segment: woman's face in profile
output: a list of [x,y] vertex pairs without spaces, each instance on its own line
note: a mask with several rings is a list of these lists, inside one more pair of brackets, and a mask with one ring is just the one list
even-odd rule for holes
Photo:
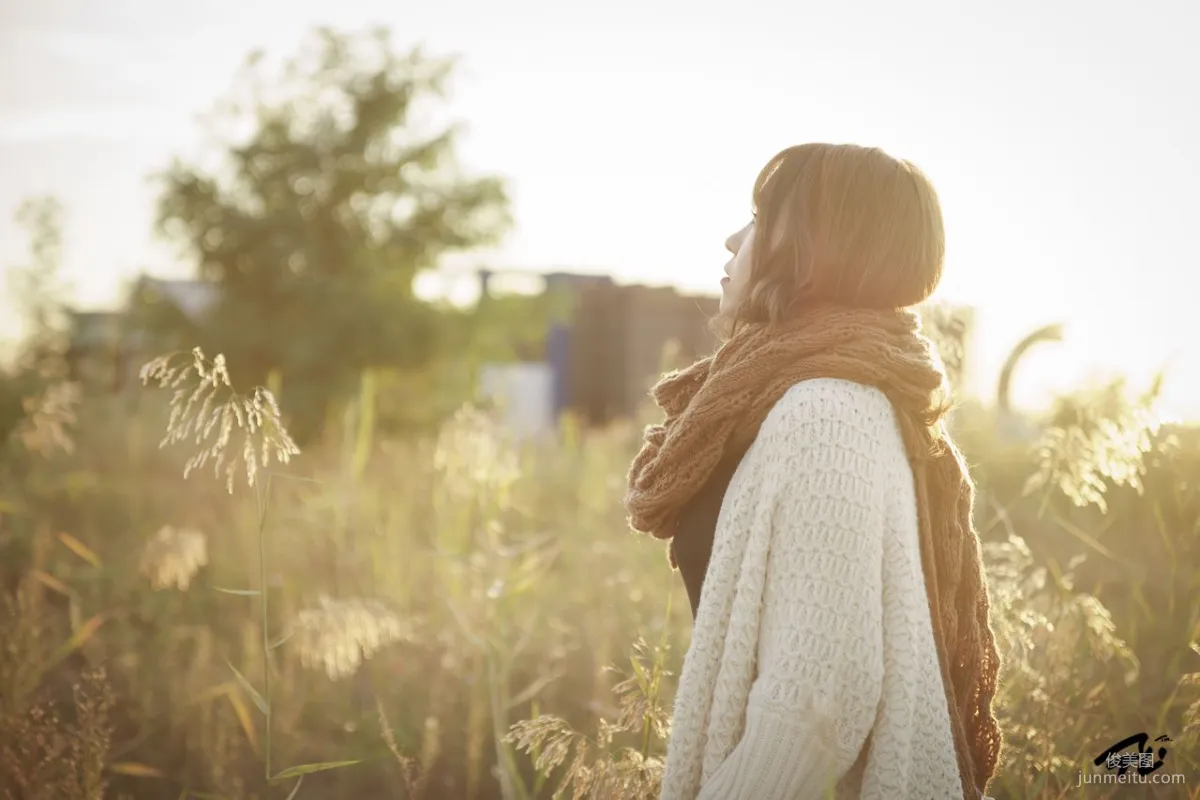
[[755,224],[752,220],[742,228],[728,237],[725,243],[726,248],[733,256],[724,269],[726,277],[721,280],[722,292],[719,311],[726,314],[735,307],[744,292],[749,278],[754,240]]

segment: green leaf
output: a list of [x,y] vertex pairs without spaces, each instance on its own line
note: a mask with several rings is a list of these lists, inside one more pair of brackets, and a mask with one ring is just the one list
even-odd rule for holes
[[97,554],[78,539],[65,532],[60,532],[58,535],[59,540],[69,549],[81,558],[93,566],[98,568],[102,566],[102,562],[100,558]]
[[239,722],[252,748],[257,755],[259,748],[256,730],[247,707],[240,693],[232,692],[225,695],[233,708]]
[[138,762],[117,762],[109,765],[107,769],[113,773],[135,777],[156,778],[165,778],[166,776],[162,771],[149,765]]
[[233,589],[215,586],[211,586],[212,589],[219,592],[232,595],[245,596],[260,596],[261,592],[257,590],[239,589]]
[[645,692],[649,685],[649,678],[640,660],[636,657],[631,657],[630,660],[635,677],[640,688]]
[[102,613],[94,616],[85,622],[64,642],[54,651],[42,669],[43,673],[47,672],[75,651],[82,647],[109,618],[109,613]]
[[338,769],[358,764],[362,760],[349,760],[345,761],[324,762],[295,766],[282,771],[271,778],[269,783],[276,785],[291,778],[313,773]]
[[268,705],[262,696],[242,674],[227,660],[225,661],[242,687],[248,694],[259,709],[265,716],[269,716]]

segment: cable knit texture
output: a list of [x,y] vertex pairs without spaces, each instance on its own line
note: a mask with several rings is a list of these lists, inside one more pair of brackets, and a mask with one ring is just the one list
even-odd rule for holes
[[678,691],[662,796],[666,800],[794,800],[823,797],[832,786],[840,798],[950,798],[963,796],[923,582],[912,477],[891,405],[879,391],[843,380],[819,379],[798,384],[775,406],[734,476],[723,504],[692,641]]
[[667,419],[647,429],[644,446],[632,465],[626,501],[633,527],[662,538],[671,537],[680,511],[725,454],[751,442],[723,500],[691,643],[679,685],[662,797],[670,800],[809,797],[835,782],[839,797],[979,798],[994,770],[1000,747],[999,727],[991,710],[998,664],[978,541],[972,522],[973,483],[942,422],[944,377],[911,309],[872,310],[820,305],[781,325],[743,328],[709,358],[663,379],[653,392]]

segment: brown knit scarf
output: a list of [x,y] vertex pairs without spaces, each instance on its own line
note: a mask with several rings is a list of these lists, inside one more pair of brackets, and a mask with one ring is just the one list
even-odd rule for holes
[[946,408],[940,402],[945,381],[928,339],[922,335],[918,317],[911,310],[870,310],[821,305],[807,310],[780,326],[757,325],[741,329],[712,356],[665,377],[651,392],[666,416],[664,423],[646,428],[644,445],[632,464],[626,501],[632,527],[661,539],[672,538],[682,507],[699,491],[724,454],[749,446],[773,406],[794,383],[813,378],[839,378],[879,388],[889,398],[896,412],[914,475],[923,570],[966,799],[976,800],[996,770],[1002,736],[991,708],[1000,662],[989,620],[989,604],[978,539],[972,520],[974,487],[963,461],[941,422]]

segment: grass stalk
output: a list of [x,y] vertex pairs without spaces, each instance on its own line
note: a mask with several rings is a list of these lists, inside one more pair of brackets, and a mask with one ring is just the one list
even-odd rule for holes
[[269,616],[269,607],[266,562],[265,529],[272,482],[268,473],[259,507],[259,517],[257,534],[259,554],[259,574],[260,608],[261,618],[260,622],[262,647],[265,711],[264,760],[265,777],[269,781],[272,774],[271,766],[272,744],[272,702],[270,664],[270,643],[268,622]]

